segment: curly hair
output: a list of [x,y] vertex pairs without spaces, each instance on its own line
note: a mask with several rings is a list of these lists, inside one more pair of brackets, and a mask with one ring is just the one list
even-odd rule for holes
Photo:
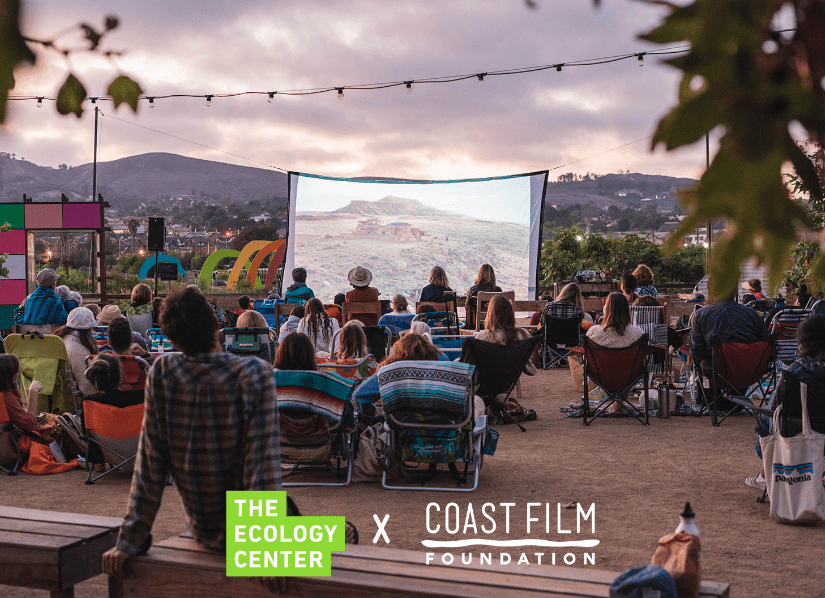
[[438,361],[441,351],[432,344],[423,336],[416,334],[406,334],[398,341],[393,345],[391,354],[383,361],[381,365],[386,365],[400,361]]
[[219,327],[215,313],[202,294],[188,287],[182,290],[173,291],[163,300],[160,318],[160,326],[163,333],[167,336],[174,346],[180,349],[185,355],[194,355],[211,350],[215,343],[215,334]]
[[329,316],[324,309],[323,303],[317,298],[312,298],[305,305],[306,314],[305,316],[310,334],[308,335],[310,339],[317,339],[319,336],[319,328],[325,342],[332,341],[333,329],[332,324]]
[[646,286],[654,284],[654,276],[652,271],[647,265],[643,264],[639,264],[632,274],[636,277],[638,286]]

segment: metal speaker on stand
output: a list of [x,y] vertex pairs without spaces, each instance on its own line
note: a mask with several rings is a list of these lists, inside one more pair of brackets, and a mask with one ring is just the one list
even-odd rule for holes
[[154,252],[161,252],[165,250],[165,239],[166,235],[165,222],[164,218],[151,217],[149,220],[147,247],[148,250]]

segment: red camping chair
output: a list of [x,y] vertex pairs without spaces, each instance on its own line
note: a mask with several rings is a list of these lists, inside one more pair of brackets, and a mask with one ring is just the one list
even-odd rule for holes
[[[756,390],[766,384],[766,388],[771,388],[776,383],[776,370],[775,366],[776,352],[775,337],[771,336],[764,340],[752,342],[724,342],[714,339],[712,346],[712,364],[710,397],[704,396],[704,407],[710,411],[713,426],[718,426],[732,413],[741,408],[739,404],[734,404],[719,420],[717,407],[721,399],[731,396],[741,397],[748,400]],[[764,394],[760,406],[764,403]],[[758,387],[751,389],[754,385]]]
[[122,369],[121,390],[140,390],[144,389],[147,375],[141,366],[136,360],[134,355],[117,355],[120,360]]
[[[584,395],[583,399],[584,425],[588,425],[597,417],[603,414],[610,405],[618,403],[644,425],[648,425],[648,381],[644,358],[648,351],[648,337],[646,333],[629,347],[621,348],[608,348],[598,345],[586,336],[582,338],[584,354]],[[643,383],[644,420],[642,420],[626,397],[641,379]],[[605,398],[601,404],[591,411],[588,384],[589,379],[603,389]]]
[[[5,402],[0,399],[0,469],[4,471],[11,476],[16,475],[18,469],[23,462],[23,460],[15,435],[19,431],[11,421]],[[10,464],[11,469],[7,469],[3,464]]]
[[[144,415],[144,405],[140,404],[122,408],[87,400],[83,404],[84,429],[88,440],[86,455],[88,472],[86,484],[90,485],[102,477],[116,470],[133,463],[136,456]],[[112,465],[110,469],[94,477],[90,456],[90,450],[93,445],[98,446],[103,456],[103,462]]]

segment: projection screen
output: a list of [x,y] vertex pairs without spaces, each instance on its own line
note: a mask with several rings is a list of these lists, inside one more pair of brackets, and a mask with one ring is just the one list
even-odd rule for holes
[[372,286],[379,290],[382,299],[389,299],[398,293],[415,302],[428,281],[432,267],[438,265],[445,269],[451,288],[462,295],[473,284],[481,264],[490,263],[495,271],[498,285],[504,290],[514,290],[518,299],[536,299],[541,220],[548,170],[533,173],[491,178],[448,181],[425,181],[386,179],[356,179],[334,178],[294,172],[289,172],[289,221],[283,290],[291,283],[291,272],[296,265],[305,267],[309,273],[307,283],[324,303],[331,303],[335,295],[352,289],[347,279],[348,272],[360,264],[373,273]]

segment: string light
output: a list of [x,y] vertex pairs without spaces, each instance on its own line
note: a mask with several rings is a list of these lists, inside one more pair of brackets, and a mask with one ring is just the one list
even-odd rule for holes
[[205,96],[206,100],[206,106],[211,108],[213,95],[207,95]]
[[405,81],[406,93],[408,94],[412,93],[412,81]]
[[561,72],[564,65],[562,62],[561,64],[554,65],[557,72]]
[[267,102],[272,104],[275,94],[278,92],[268,92],[268,98]]
[[154,96],[150,96],[152,97],[147,97],[149,103],[149,107],[152,108],[154,108],[155,107],[154,98],[155,100]]
[[337,93],[338,100],[339,99],[344,99],[344,94],[343,87],[338,87],[337,89],[336,87]]
[[37,97],[37,107],[40,108],[42,107],[43,103],[43,97]]
[[645,53],[644,52],[636,54],[638,67],[639,66],[644,66],[644,57]]
[[484,80],[484,77],[488,74],[486,73],[480,73],[476,75],[478,85],[482,85]]

